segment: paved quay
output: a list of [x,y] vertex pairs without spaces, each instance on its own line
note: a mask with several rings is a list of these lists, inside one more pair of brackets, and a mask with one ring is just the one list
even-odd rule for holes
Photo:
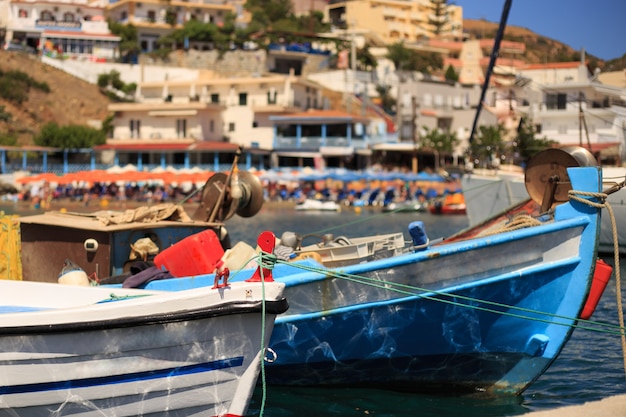
[[568,406],[549,410],[538,411],[524,414],[524,417],[626,417],[626,394],[604,398],[601,400],[589,402],[579,405]]

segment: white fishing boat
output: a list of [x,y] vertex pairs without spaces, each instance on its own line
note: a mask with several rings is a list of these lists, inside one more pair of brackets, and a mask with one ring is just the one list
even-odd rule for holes
[[242,416],[246,413],[262,364],[264,352],[272,332],[275,316],[288,308],[283,296],[284,284],[273,282],[242,282],[169,293],[118,288],[114,289],[46,283],[2,280],[0,284],[0,415],[39,416],[61,415],[66,416]]
[[[529,198],[523,172],[520,167],[516,169],[480,170],[464,175],[461,179],[462,190],[465,198],[467,216],[470,226],[476,225],[491,217],[504,211],[508,208]],[[626,189],[617,187],[616,191],[608,195],[607,201],[610,205],[615,215],[616,223],[615,227],[618,237],[619,252],[626,253]],[[600,232],[599,249],[600,253],[612,253],[614,249],[613,227],[606,209],[602,217]],[[603,189],[609,190],[626,180],[626,167],[602,167],[603,183]]]
[[326,201],[315,199],[306,199],[301,202],[297,203],[294,210],[303,211],[320,211],[341,212],[341,205],[334,201]]

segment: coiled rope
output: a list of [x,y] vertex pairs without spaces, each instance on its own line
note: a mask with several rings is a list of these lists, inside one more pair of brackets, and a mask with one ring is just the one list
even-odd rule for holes
[[[624,331],[624,320],[621,290],[621,278],[619,254],[619,247],[618,234],[615,217],[612,207],[606,200],[608,195],[604,193],[597,193],[571,190],[568,192],[570,199],[592,206],[595,208],[606,208],[611,222],[613,242],[616,289],[618,316],[619,323],[621,330],[621,342],[623,357],[625,375],[626,377],[626,334]],[[600,203],[583,198],[578,196],[587,196],[594,197],[600,200]]]

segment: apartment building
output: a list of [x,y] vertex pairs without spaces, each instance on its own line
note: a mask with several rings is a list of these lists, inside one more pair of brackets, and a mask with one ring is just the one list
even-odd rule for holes
[[112,59],[116,57],[120,38],[111,34],[105,17],[105,8],[87,0],[56,1],[40,0],[11,0],[2,3],[0,15],[5,26],[5,43],[20,44],[32,50],[36,50],[49,55],[71,58],[79,57],[94,59]]
[[[219,149],[225,143],[268,152],[273,148],[274,128],[270,117],[288,114],[322,106],[321,90],[313,83],[302,80],[292,74],[229,78],[217,78],[207,71],[192,80],[166,80],[139,83],[134,103],[117,103],[109,105],[109,109],[114,115],[112,137],[107,140],[110,149],[123,149],[128,152],[154,149],[160,145],[163,149],[173,145],[173,150],[198,146],[203,143],[202,149],[210,153],[212,148]],[[170,153],[171,163],[182,163],[175,154]]]
[[[399,1],[395,0],[353,0],[351,1],[330,1],[325,13],[325,17],[334,27],[344,29],[367,29],[386,44],[390,44],[402,41],[408,44],[417,43],[429,38],[438,37],[453,39],[463,39],[463,24],[462,7],[451,4],[447,5],[439,16],[435,16],[433,10],[434,1],[428,0]],[[439,26],[433,24],[434,20],[439,20],[441,25]],[[441,33],[436,33],[438,27]]]
[[[174,0],[170,1],[152,0],[120,0],[107,4],[107,13],[109,18],[121,24],[131,24],[136,28],[140,47],[142,52],[150,52],[158,48],[157,41],[160,37],[168,34],[176,29],[181,29],[185,23],[191,20],[197,20],[204,23],[212,23],[218,25],[222,25],[228,13],[232,13],[242,20],[244,13],[241,1],[229,2],[219,0],[194,0],[188,1]],[[201,47],[208,48],[206,44]]]

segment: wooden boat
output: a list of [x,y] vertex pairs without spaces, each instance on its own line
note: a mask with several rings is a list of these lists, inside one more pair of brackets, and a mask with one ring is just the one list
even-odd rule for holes
[[[581,166],[573,168],[548,163],[536,166],[531,180],[546,190],[547,210],[542,209],[543,200],[533,200],[441,242],[431,243],[422,227],[411,228],[411,244],[372,256],[371,251],[364,251],[364,258],[354,249],[351,256],[343,256],[340,266],[326,266],[322,255],[301,257],[304,248],[294,247],[295,261],[277,263],[273,269],[258,268],[254,275],[272,274],[275,280],[285,283],[290,310],[277,318],[270,344],[277,357],[267,368],[267,380],[270,384],[383,387],[414,391],[454,392],[488,395],[521,393],[547,369],[568,341],[586,303],[596,266],[600,210],[592,205],[600,200],[593,193],[601,192],[601,171],[596,167]],[[214,279],[211,274],[190,279],[183,278],[151,282],[145,288],[174,291],[192,286],[209,285]],[[265,254],[275,252],[275,234],[266,231],[259,237],[258,246]],[[343,239],[345,247],[356,246],[348,239]]]
[[148,415],[153,416],[244,416],[252,396],[276,315],[285,311],[287,305],[283,296],[284,284],[275,282],[242,282],[167,293],[151,291],[102,288],[32,282],[0,280],[0,414],[30,416],[70,415],[93,416],[111,415],[120,416]]
[[214,173],[202,189],[200,202],[191,215],[187,214],[183,204],[162,204],[121,211],[102,210],[92,213],[49,211],[40,214],[20,217],[5,223],[6,229],[15,230],[14,236],[7,233],[4,238],[9,243],[17,238],[19,244],[10,256],[2,258],[9,264],[0,270],[15,271],[4,279],[20,279],[43,282],[57,282],[59,272],[67,258],[78,265],[93,280],[109,279],[120,280],[129,275],[132,263],[138,260],[152,260],[157,253],[186,237],[208,229],[216,232],[223,249],[228,249],[231,245],[225,222],[236,214],[242,217],[252,217],[263,207],[263,187],[258,178],[250,173],[236,171],[236,159],[230,173]]

